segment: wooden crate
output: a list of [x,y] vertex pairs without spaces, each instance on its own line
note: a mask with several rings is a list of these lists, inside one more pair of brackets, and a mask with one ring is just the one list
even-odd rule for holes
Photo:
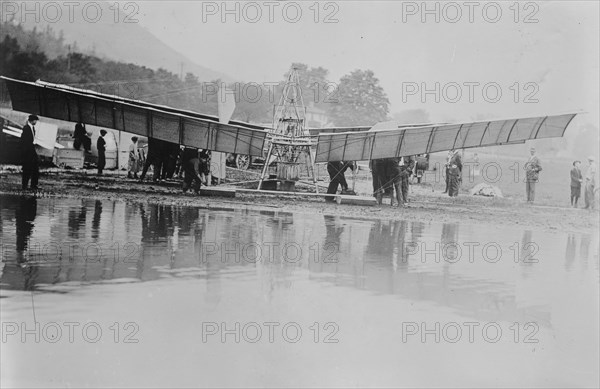
[[65,148],[63,149],[57,149],[56,160],[57,160],[56,164],[60,167],[69,167],[77,169],[83,168],[84,164],[85,155],[83,150],[78,150]]

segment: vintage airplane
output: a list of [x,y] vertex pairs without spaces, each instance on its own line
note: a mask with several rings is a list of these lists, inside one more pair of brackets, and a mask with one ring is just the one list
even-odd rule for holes
[[[77,122],[118,130],[188,146],[222,152],[259,157],[263,156],[270,129],[239,121],[220,123],[218,117],[211,116],[174,108],[41,81],[28,82],[2,77],[7,86],[14,110],[66,121]],[[345,160],[361,161],[438,152],[448,150],[523,143],[528,140],[545,138],[562,137],[576,113],[451,124],[446,123],[409,125],[393,122],[379,123],[373,126],[327,128],[310,130],[311,135],[317,137],[315,163]]]

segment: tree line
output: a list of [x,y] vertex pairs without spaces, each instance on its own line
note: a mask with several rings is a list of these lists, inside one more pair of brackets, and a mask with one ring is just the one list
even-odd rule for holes
[[[182,79],[176,74],[162,68],[156,70],[143,66],[100,58],[92,53],[79,52],[76,43],[69,45],[65,43],[62,33],[56,34],[50,27],[41,32],[34,29],[26,32],[21,25],[3,22],[0,29],[4,32],[0,38],[0,75],[27,81],[43,80],[149,102],[217,116],[217,100],[220,96],[213,90],[220,80],[200,80],[193,73],[187,73]],[[298,68],[304,103],[321,110],[328,119],[330,125],[340,126],[371,125],[389,118],[389,100],[372,70],[355,70],[335,82],[328,80],[328,70],[322,67],[311,67],[302,63],[293,63],[291,67]],[[274,105],[280,100],[287,72],[278,85],[265,85],[261,83],[228,83],[229,89],[233,90],[236,97],[236,109],[232,119],[255,123],[271,123]],[[2,87],[2,104],[7,105],[6,88]]]

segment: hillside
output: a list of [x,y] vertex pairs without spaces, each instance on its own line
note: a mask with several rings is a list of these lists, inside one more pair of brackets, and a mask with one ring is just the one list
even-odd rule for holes
[[[154,69],[162,68],[179,75],[183,63],[183,75],[189,72],[196,75],[200,81],[211,81],[220,78],[225,81],[233,81],[232,77],[215,70],[207,68],[190,60],[184,55],[174,50],[159,39],[138,23],[113,23],[112,16],[114,11],[110,9],[111,4],[103,1],[96,1],[103,9],[103,17],[96,23],[91,23],[80,17],[74,17],[72,24],[65,15],[55,22],[50,23],[42,17],[38,22],[32,17],[27,17],[22,25],[27,30],[33,30],[44,31],[49,28],[60,34],[66,45],[76,43],[77,51],[120,62],[132,63]],[[44,50],[50,59],[64,53],[50,53]],[[123,11],[120,15],[126,15]],[[75,16],[81,16],[75,12]]]

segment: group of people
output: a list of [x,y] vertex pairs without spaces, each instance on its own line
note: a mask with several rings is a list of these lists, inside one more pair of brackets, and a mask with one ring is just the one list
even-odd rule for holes
[[129,147],[128,174],[128,178],[138,179],[137,173],[142,170],[139,180],[143,181],[150,166],[153,166],[153,181],[158,182],[167,179],[171,179],[175,176],[183,176],[184,179],[183,188],[184,193],[191,188],[198,194],[201,184],[207,185],[207,178],[210,172],[210,151],[188,147],[182,147],[178,144],[164,141],[153,138],[148,138],[148,153],[146,158],[137,146],[139,138],[135,136],[131,138],[132,142]]
[[415,159],[411,156],[406,157],[377,159],[370,161],[370,166],[372,174],[374,195],[378,204],[382,204],[385,195],[389,195],[391,200],[391,205],[396,207],[408,205],[408,199],[409,179],[413,172],[415,164]]
[[[197,194],[202,184],[207,185],[207,178],[210,173],[210,151],[182,146],[178,144],[153,138],[148,138],[148,152],[146,157],[138,147],[139,137],[134,136],[129,147],[128,177],[138,179],[138,172],[142,170],[139,180],[143,181],[150,166],[153,166],[153,180],[158,181],[172,178],[175,174],[184,176],[183,191],[193,189]],[[415,158],[411,156],[370,160],[370,164],[373,180],[373,192],[378,204],[382,204],[384,196],[389,195],[393,206],[407,206],[408,200],[409,180],[415,169]],[[38,190],[39,170],[39,159],[35,148],[36,128],[39,118],[35,115],[29,115],[28,120],[23,128],[20,142],[22,158],[22,189],[27,190],[29,186],[33,190]],[[574,161],[570,174],[571,192],[571,206],[577,208],[582,188],[584,189],[584,208],[594,209],[597,171],[594,157],[590,155],[585,175],[582,174],[580,160]],[[344,173],[350,168],[354,173],[357,168],[356,163],[349,161],[336,161],[326,164],[330,180],[325,201],[334,201],[339,185],[344,193],[349,193],[349,188]],[[457,197],[461,185],[463,164],[458,150],[449,150],[445,166],[446,193],[451,197]],[[543,167],[532,146],[528,162],[524,165],[527,203],[535,200],[535,188]],[[86,153],[91,153],[91,140],[83,123],[77,123],[75,127],[73,147],[78,150],[83,146]],[[101,130],[96,145],[98,151],[97,174],[102,175],[106,162],[106,130]]]
[[577,209],[577,204],[581,194],[582,185],[584,185],[584,209],[594,209],[595,205],[595,192],[597,191],[596,184],[596,171],[595,158],[592,156],[588,156],[588,166],[586,170],[585,177],[583,175],[580,167],[581,161],[577,160],[573,162],[573,167],[570,172],[571,184],[570,183],[571,191],[571,206]]
[[[391,200],[391,205],[396,207],[401,206],[406,206],[408,202],[409,178],[413,173],[415,165],[415,159],[411,156],[406,157],[377,159],[369,161],[373,179],[373,192],[378,204],[382,204],[384,196],[389,195]],[[348,184],[345,178],[345,172],[350,168],[354,173],[357,168],[356,162],[348,161],[334,161],[327,164],[327,170],[330,178],[330,182],[327,192],[326,201],[333,202],[339,186],[341,186],[342,194],[349,192]]]
[[[74,139],[73,144],[73,148],[76,150],[80,150],[83,145],[85,154],[91,154],[91,145],[92,141],[87,131],[84,123],[77,123],[72,137]],[[98,137],[96,145],[98,152],[98,158],[97,163],[98,175],[102,175],[106,164],[106,141],[104,137],[107,133],[107,130],[101,129],[99,139]]]
[[[582,185],[584,190],[584,209],[595,209],[595,193],[597,192],[596,183],[596,173],[595,156],[588,156],[588,166],[584,177],[580,167],[582,162],[577,160],[572,163],[573,166],[570,172],[570,187],[571,191],[570,198],[571,207],[577,208],[579,199],[581,196]],[[535,198],[535,190],[536,184],[539,180],[539,175],[542,170],[542,166],[540,161],[536,154],[536,150],[532,147],[530,150],[530,156],[524,167],[526,174],[525,180],[526,186],[526,194],[527,202],[532,203]]]

